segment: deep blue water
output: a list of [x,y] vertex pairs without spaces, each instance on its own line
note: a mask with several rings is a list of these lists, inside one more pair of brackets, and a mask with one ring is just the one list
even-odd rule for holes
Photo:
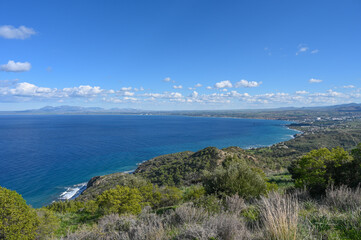
[[58,197],[67,187],[87,181],[94,176],[135,169],[136,164],[159,155],[189,150],[196,151],[209,146],[214,146],[220,148],[231,146],[239,146],[245,148],[269,145],[290,139],[295,132],[283,126],[288,122],[280,121],[221,118],[198,118],[175,116],[102,116],[96,115],[88,116],[62,115],[52,116],[0,116],[0,185],[18,192],[26,199],[28,204],[39,207],[49,203]]

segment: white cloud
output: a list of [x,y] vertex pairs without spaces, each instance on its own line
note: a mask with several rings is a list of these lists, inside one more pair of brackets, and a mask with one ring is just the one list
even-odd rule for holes
[[128,91],[132,90],[132,87],[123,87],[119,90],[124,91]]
[[190,97],[195,98],[197,98],[199,94],[197,93],[199,92],[194,91],[193,92]]
[[31,64],[28,62],[15,62],[11,60],[9,60],[7,64],[4,64],[0,66],[0,70],[2,71],[9,72],[25,72],[30,70],[31,68]]
[[241,80],[235,84],[236,89],[237,88],[242,87],[247,88],[251,88],[260,86],[263,83],[261,82],[242,80],[244,79]]
[[146,93],[142,96],[155,98],[159,98],[163,96],[164,96],[164,94],[156,93]]
[[351,88],[355,88],[355,86],[353,85],[347,85],[343,86],[343,88],[350,89]]
[[1,91],[0,95],[4,95],[20,97],[36,97],[49,98],[57,96],[57,90],[56,88],[52,89],[52,88],[39,87],[33,84],[25,82],[21,82],[23,83],[17,83],[14,87],[10,88],[2,88]]
[[181,98],[184,96],[180,93],[176,92],[173,92],[168,95],[170,98]]
[[315,49],[311,51],[311,54],[315,54],[319,52],[319,50],[317,49]]
[[206,89],[211,90],[213,88],[211,86],[207,86]]
[[194,90],[189,93],[185,96],[178,92],[148,93],[150,92],[135,92],[133,87],[131,91],[115,91],[111,89],[105,89],[95,86],[84,85],[75,87],[61,89],[44,87],[37,86],[31,83],[25,82],[20,83],[15,80],[4,80],[0,82],[0,101],[55,101],[63,101],[67,99],[82,99],[85,101],[101,101],[115,103],[119,103],[152,102],[156,104],[224,104],[224,107],[243,106],[247,107],[268,105],[269,107],[286,106],[312,106],[338,104],[361,101],[361,95],[358,89],[348,90],[337,92],[331,89],[323,92],[310,93],[304,90],[297,91],[292,93],[278,92],[273,92],[256,95],[252,95],[235,91],[231,89],[223,88],[203,94],[201,94]]
[[184,87],[181,85],[177,85],[179,86],[175,85],[172,87],[175,89],[182,89]]
[[132,97],[124,97],[123,99],[127,101],[136,101],[139,99]]
[[334,97],[338,97],[343,96],[343,93],[334,91],[330,89],[331,90],[327,90],[328,97],[329,96]]
[[25,82],[23,82],[18,84],[17,84],[16,88],[10,90],[10,94],[11,93],[14,95],[32,95],[36,92],[39,87],[36,86],[36,85]]
[[103,101],[111,103],[120,103],[133,102],[133,103],[138,101],[139,99],[132,97],[125,97],[121,98],[113,97],[107,98],[106,97],[102,98]]
[[76,97],[94,97],[98,95],[99,94],[104,92],[104,90],[97,86],[93,87],[88,85],[82,85],[78,87],[68,88],[63,88],[65,89],[61,90],[69,96]]
[[[0,97],[5,97],[9,100],[16,101],[23,101],[41,99],[53,99],[59,101],[59,99],[73,98],[77,98],[94,99],[98,97],[102,96],[106,97],[116,93],[113,89],[105,90],[97,86],[82,85],[77,87],[66,88],[60,89],[55,88],[39,87],[34,84],[26,82],[16,83],[18,82],[14,80],[13,82],[5,81],[0,86]],[[132,97],[135,93],[125,91],[122,96]]]
[[231,82],[228,80],[223,81],[219,82],[214,85],[215,87],[215,88],[219,89],[220,88],[231,88],[233,87]]
[[17,28],[13,27],[15,26],[7,25],[2,25],[4,26],[0,26],[0,37],[2,37],[8,39],[24,39],[28,38],[32,35],[36,34],[36,33],[32,28],[28,28],[24,26],[21,26]]
[[171,80],[171,78],[170,77],[166,77],[166,79],[165,77],[163,81],[166,82],[170,82]]
[[124,94],[124,96],[134,96],[135,93],[133,92],[125,91]]
[[121,103],[124,101],[121,99],[112,97],[110,98],[105,98],[105,96],[102,100],[106,102],[115,103]]
[[310,49],[306,46],[301,44],[298,46],[298,52],[297,50],[296,55],[298,55],[305,52],[309,50]]
[[170,92],[167,92],[163,93],[145,93],[141,96],[155,98],[167,99],[178,98],[183,98],[183,95],[182,94],[177,92],[173,92],[169,93]]
[[310,80],[309,78],[309,83],[321,83],[323,80],[312,78]]
[[197,87],[195,88],[202,87],[202,84],[198,83],[194,86]]
[[133,90],[137,92],[140,91],[144,91],[144,88],[142,87],[138,88],[134,88]]

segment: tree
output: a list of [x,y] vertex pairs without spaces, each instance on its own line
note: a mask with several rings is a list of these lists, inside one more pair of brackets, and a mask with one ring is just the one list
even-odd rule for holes
[[326,148],[323,148],[309,152],[300,159],[292,163],[289,169],[293,179],[295,180],[296,187],[307,187],[312,194],[323,194],[328,185],[333,185],[337,186],[344,185],[350,185],[356,180],[353,180],[353,176],[357,176],[353,172],[358,172],[360,168],[357,164],[357,159],[355,155],[357,155],[357,149],[352,151],[352,156],[342,148],[338,147],[331,150],[331,151]]
[[360,185],[361,183],[361,142],[356,148],[351,151],[351,155],[353,159],[353,161],[349,162],[346,166],[347,169],[348,183],[347,185],[354,188]]
[[15,192],[2,187],[0,187],[0,239],[34,239],[39,222],[35,210],[29,207],[26,203],[22,196]]
[[318,150],[314,150],[310,152],[304,156],[298,161],[291,165],[290,169],[289,169],[295,182],[296,187],[306,187],[310,188],[311,192],[318,192],[323,191],[327,186],[327,180],[325,179],[326,173],[326,168],[325,159],[331,159],[331,152],[327,148],[323,148]]
[[97,203],[102,210],[103,210],[105,214],[113,213],[124,214],[124,213],[139,214],[141,211],[141,203],[143,199],[139,190],[135,188],[130,188],[126,186],[121,186],[117,185],[116,188],[105,191],[100,195],[99,195],[97,199]]

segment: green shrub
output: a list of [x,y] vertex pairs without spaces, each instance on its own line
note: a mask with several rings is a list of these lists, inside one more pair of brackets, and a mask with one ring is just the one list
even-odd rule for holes
[[62,213],[73,213],[77,212],[85,207],[85,203],[83,202],[71,200],[66,200],[68,201],[57,201],[52,203],[46,207],[48,209],[55,212]]
[[159,207],[164,207],[176,205],[180,203],[182,199],[182,192],[179,188],[175,187],[165,186],[166,187],[161,187],[159,190],[161,194],[161,199],[159,203]]
[[135,188],[130,188],[125,186],[121,186],[117,185],[116,188],[105,191],[100,195],[99,195],[97,199],[97,203],[102,210],[106,214],[114,213],[123,214],[125,213],[138,214],[141,212],[141,208],[142,196],[139,190]]
[[220,196],[231,196],[237,194],[242,197],[245,198],[257,197],[267,192],[267,186],[266,182],[265,177],[262,171],[258,169],[249,167],[244,161],[237,159],[226,159],[223,165],[216,168],[214,172],[210,172],[206,171],[204,174],[203,183],[205,189],[208,194],[216,194]]
[[216,195],[205,195],[194,201],[194,205],[198,207],[203,208],[209,212],[214,213],[219,213],[221,210],[221,202]]
[[40,239],[45,239],[50,238],[59,227],[60,226],[60,222],[53,212],[45,208],[41,208],[36,211],[40,223],[36,233],[37,231],[37,238]]
[[250,205],[250,206],[241,212],[241,216],[245,218],[247,221],[251,222],[255,222],[259,220],[260,218],[260,213],[259,209],[255,206],[254,205]]
[[206,192],[205,191],[204,187],[201,185],[193,185],[187,188],[186,189],[183,195],[183,200],[186,201],[194,201],[201,198],[201,197],[205,195]]
[[162,195],[160,191],[159,192],[159,188],[150,183],[147,184],[138,188],[142,197],[142,206],[150,206],[153,208],[158,208],[161,204]]
[[36,230],[39,224],[39,221],[35,212],[32,208],[28,206],[22,196],[15,192],[2,187],[0,187],[0,239],[15,239],[13,240],[22,239],[34,239],[36,235]]

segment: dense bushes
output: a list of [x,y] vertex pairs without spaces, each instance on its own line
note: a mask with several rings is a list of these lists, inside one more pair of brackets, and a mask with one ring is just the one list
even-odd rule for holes
[[27,205],[24,199],[17,192],[0,187],[0,239],[14,240],[21,239],[49,239],[59,227],[59,219],[55,216],[54,212],[44,208],[38,209],[34,209]]
[[217,167],[224,159],[227,153],[214,147],[208,147],[197,152],[182,152],[160,156],[141,164],[135,172],[135,174],[145,178],[152,182],[152,183],[160,186],[164,185],[181,187],[180,186],[188,185],[187,186],[201,181],[201,174],[203,170],[209,170],[211,171]]
[[39,225],[36,231],[36,238],[39,239],[49,239],[52,235],[60,227],[60,223],[59,219],[55,216],[54,212],[49,210],[45,208],[41,208],[36,211],[38,217],[39,223]]
[[220,196],[231,196],[237,194],[245,198],[257,197],[267,192],[267,185],[265,177],[263,173],[259,170],[251,167],[246,164],[246,162],[237,158],[228,158],[223,162],[222,166],[217,167],[213,172],[208,172],[208,171],[204,173],[203,184],[205,189],[208,194],[212,194],[214,193]]
[[135,188],[124,187],[119,185],[114,189],[107,190],[98,197],[97,202],[99,206],[106,214],[113,213],[123,214],[126,213],[137,214],[141,212],[141,205],[142,197],[139,190]]
[[296,187],[307,187],[312,194],[322,194],[328,186],[333,185],[337,186],[346,185],[354,187],[361,183],[361,179],[360,175],[361,171],[361,144],[356,149],[352,150],[350,154],[342,148],[335,148],[330,151],[326,148],[322,148],[318,150],[314,150],[305,155],[300,159],[296,161],[290,166],[289,170],[292,175],[292,177],[295,181]]
[[101,194],[105,191],[114,188],[118,185],[123,186],[127,186],[133,188],[139,188],[147,185],[149,182],[138,175],[123,173],[116,173],[102,176],[93,177],[88,183],[87,189],[78,197],[77,196],[77,201],[83,201],[94,200]]
[[33,239],[36,234],[36,230],[39,224],[39,220],[38,219],[35,211],[27,205],[24,199],[19,194],[14,191],[9,190],[5,188],[0,187],[0,239]]
[[[307,190],[296,190],[290,187],[293,181],[285,176],[274,178],[272,182],[287,181],[286,194],[278,193],[276,185],[269,183],[264,172],[249,162],[253,159],[247,159],[238,154],[239,149],[228,149],[226,154],[213,148],[192,154],[186,154],[187,162],[180,175],[178,170],[172,175],[173,166],[179,166],[173,162],[164,176],[171,176],[171,185],[177,185],[173,180],[180,179],[179,183],[188,183],[179,187],[165,185],[161,186],[151,183],[155,175],[148,168],[142,178],[138,175],[114,174],[93,178],[86,193],[80,199],[61,202],[55,202],[45,208],[34,210],[27,206],[21,196],[11,191],[0,188],[0,239],[43,239],[50,238],[54,232],[65,239],[194,239],[202,240],[219,239],[233,240],[244,239],[361,239],[361,189],[356,186],[360,183],[361,163],[361,145],[349,153],[341,148],[329,150],[324,148],[312,151],[293,163],[290,171],[297,187]],[[190,166],[203,166],[203,171],[191,171],[189,175],[185,172]],[[188,185],[189,176],[198,184]],[[208,163],[207,157],[213,154],[216,158]],[[317,196],[316,200],[310,197],[308,189]],[[162,180],[162,176],[158,176],[158,180]]]
[[[304,240],[315,239],[361,239],[361,206],[357,204],[361,198],[360,191],[343,188],[331,189],[326,189],[329,194],[317,201],[304,197],[308,193],[296,191],[292,194],[282,194],[274,192],[255,201],[245,201],[237,195],[227,198],[227,200],[218,202],[220,211],[210,211],[190,203],[186,203],[162,213],[156,214],[148,208],[143,209],[139,215],[124,215],[112,214],[101,218],[96,226],[84,226],[74,233],[68,233],[64,239],[87,239],[116,239],[149,240],[158,239],[162,240],[169,239],[209,240],[214,239],[224,240],[259,239],[283,240],[298,239]],[[345,196],[353,196],[348,202],[348,206],[354,206],[343,212],[339,204],[344,201]]]
[[137,214],[141,212],[142,207],[146,206],[150,206],[156,209],[161,207],[165,207],[174,205],[180,202],[182,198],[182,191],[175,187],[165,187],[159,188],[151,184],[138,188],[131,188],[124,186],[117,186],[116,188],[108,190],[99,195],[96,202],[102,212],[107,214],[112,213],[124,214],[123,213]]

